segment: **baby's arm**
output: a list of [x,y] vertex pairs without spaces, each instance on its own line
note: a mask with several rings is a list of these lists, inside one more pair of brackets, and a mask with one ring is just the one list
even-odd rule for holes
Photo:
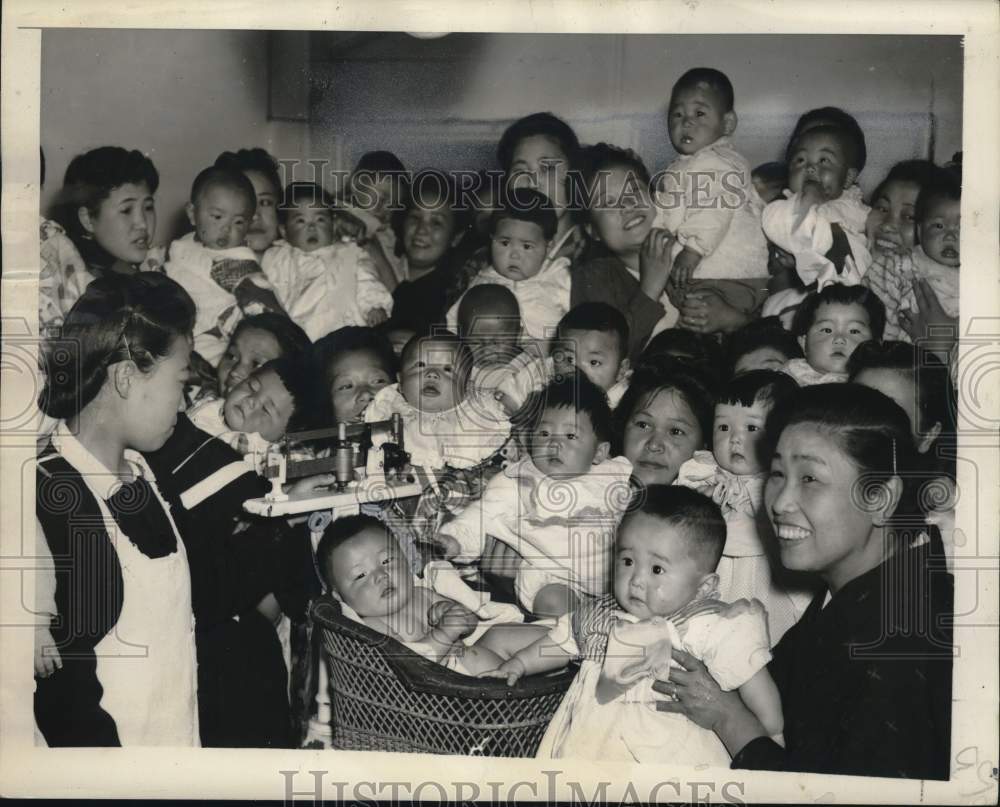
[[51,620],[56,614],[55,596],[56,584],[54,562],[40,523],[36,521],[35,555],[38,566],[35,579],[35,610],[37,618],[45,620],[43,624],[36,624],[34,632],[34,674],[38,677],[47,677],[63,666],[61,658],[50,630]]
[[356,300],[359,308],[369,326],[373,327],[388,319],[393,307],[393,298],[379,276],[375,263],[369,255],[360,248],[355,248],[351,251],[356,253],[356,267],[357,287]]
[[479,677],[505,678],[509,686],[514,685],[522,676],[552,671],[565,667],[575,656],[552,638],[549,632],[515,653],[497,668],[480,673]]
[[458,516],[444,524],[434,540],[446,559],[468,562],[481,558],[484,550],[487,531],[498,539],[517,549],[517,538],[505,525],[508,520],[505,515],[516,508],[516,481],[501,473],[491,479],[479,500],[471,503]]
[[740,695],[746,705],[757,717],[769,735],[773,737],[781,735],[783,728],[783,716],[780,695],[776,685],[766,667],[762,668],[739,688]]

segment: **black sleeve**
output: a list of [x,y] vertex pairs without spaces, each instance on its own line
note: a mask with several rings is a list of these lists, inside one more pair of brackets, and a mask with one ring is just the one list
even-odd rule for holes
[[584,262],[572,268],[571,307],[584,302],[606,302],[615,307],[624,315],[629,326],[629,355],[633,361],[637,358],[654,327],[665,314],[662,303],[651,299],[643,292],[640,285],[616,259],[605,257]]

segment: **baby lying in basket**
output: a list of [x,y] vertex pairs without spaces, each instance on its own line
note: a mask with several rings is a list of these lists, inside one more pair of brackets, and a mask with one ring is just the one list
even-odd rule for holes
[[[346,615],[459,673],[473,676],[497,668],[519,651],[544,636],[551,627],[519,624],[523,617],[515,606],[489,602],[488,596],[473,591],[460,580],[449,564],[429,564],[425,582],[416,579],[398,542],[382,522],[370,516],[358,515],[335,520],[327,528],[317,548],[316,557],[319,570],[329,590],[341,603]],[[442,595],[442,589],[467,603]]]

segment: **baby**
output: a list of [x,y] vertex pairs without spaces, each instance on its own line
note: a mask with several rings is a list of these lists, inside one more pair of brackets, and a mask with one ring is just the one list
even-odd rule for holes
[[[470,285],[497,284],[511,289],[518,301],[525,332],[533,339],[542,340],[552,336],[549,331],[569,308],[571,282],[568,258],[547,259],[547,252],[557,229],[556,213],[547,197],[535,190],[523,188],[509,190],[506,206],[491,216],[491,266],[484,268],[471,280]],[[447,312],[448,328],[456,329],[460,301]]]
[[531,391],[542,388],[548,379],[548,369],[543,349],[534,342],[521,342],[521,316],[517,299],[509,288],[495,284],[482,284],[470,288],[460,301],[458,308],[458,325],[460,337],[470,350],[473,366],[469,383],[474,393],[498,399],[510,415],[517,410]]
[[664,170],[657,195],[658,214],[655,223],[677,237],[667,290],[674,305],[680,307],[686,294],[696,290],[710,290],[733,306],[748,312],[758,309],[764,298],[767,281],[767,248],[760,224],[761,201],[752,184],[749,163],[730,143],[737,126],[732,83],[724,73],[710,68],[693,68],[679,78],[672,89],[668,111],[668,126],[671,143],[680,156]]
[[[476,612],[416,580],[398,543],[383,523],[368,515],[355,515],[334,520],[327,528],[316,549],[317,566],[329,592],[343,604],[346,615],[459,673],[473,675],[495,668],[520,648],[536,640],[544,630],[524,625],[509,626],[506,630],[498,626],[484,631]],[[494,611],[503,611],[495,605],[488,603]],[[478,612],[488,612],[484,605]]]
[[402,209],[409,191],[409,177],[405,167],[396,155],[387,150],[367,152],[362,155],[350,177],[349,190],[350,203],[346,210],[364,225],[364,236],[379,259],[384,262],[392,277],[394,285],[406,279],[406,271],[396,233],[392,226],[392,215]]
[[[788,170],[788,190],[785,197],[767,205],[762,215],[763,230],[769,240],[793,257],[798,280],[807,288],[816,283],[818,289],[831,282],[857,284],[871,262],[865,231],[869,207],[863,203],[861,188],[856,183],[863,154],[860,131],[832,125],[820,124],[804,130],[790,143],[787,156]],[[763,311],[764,315],[775,313],[774,306],[788,307],[789,302],[780,295],[773,295],[780,300],[769,300]],[[790,294],[800,302],[806,292],[800,289],[789,289]]]
[[731,377],[753,370],[781,370],[790,360],[803,358],[803,351],[796,338],[792,333],[784,328],[777,317],[767,317],[752,321],[729,336],[727,363]]
[[610,407],[615,408],[627,388],[631,375],[627,354],[629,343],[629,331],[626,319],[617,309],[605,303],[593,302],[577,305],[564,316],[557,326],[558,346],[552,351],[554,377],[569,376],[577,368],[607,394]]
[[653,485],[636,494],[620,526],[614,553],[614,594],[586,600],[578,610],[565,616],[550,633],[517,653],[488,675],[514,682],[524,675],[560,668],[573,658],[582,658],[581,668],[550,724],[538,752],[539,757],[569,757],[693,765],[728,766],[731,757],[713,731],[699,727],[683,715],[656,711],[656,696],[651,692],[654,680],[669,680],[672,648],[678,648],[703,661],[723,690],[736,690],[772,736],[781,734],[783,719],[779,694],[766,666],[771,657],[764,608],[756,601],[726,604],[718,599],[715,569],[726,539],[726,526],[718,506],[703,495],[680,486]]
[[863,286],[848,286],[835,283],[807,296],[795,313],[792,330],[797,337],[805,355],[787,362],[782,370],[790,375],[802,386],[823,383],[843,382],[847,380],[847,363],[856,346],[870,339],[881,340],[885,321],[885,307],[875,293]]
[[[469,390],[469,378],[473,362],[468,347],[453,333],[446,331],[429,336],[412,338],[402,352],[398,384],[382,386],[363,414],[366,422],[383,421],[398,413],[402,415],[405,450],[411,454],[411,464],[425,469],[466,468],[474,466],[501,448],[510,435],[510,422],[500,403],[491,396],[483,396]],[[379,471],[371,463],[377,461],[382,452],[372,451],[369,455],[369,473]]]
[[244,380],[232,387],[223,399],[208,398],[192,406],[186,413],[195,426],[227,443],[243,455],[254,454],[262,461],[269,445],[280,440],[290,428],[297,428],[306,416],[311,396],[312,379],[308,369],[301,360],[287,357],[270,360],[254,371]]
[[272,286],[256,260],[254,253],[245,243],[246,234],[256,208],[256,196],[250,180],[241,172],[212,167],[202,171],[195,179],[186,212],[194,231],[173,242],[169,249],[165,270],[168,275],[181,284],[197,303],[193,349],[214,367],[223,354],[236,325],[243,316],[270,311],[285,314]]
[[[886,307],[886,338],[898,341],[911,341],[910,335],[900,326],[900,315],[917,309],[913,286],[916,280],[925,280],[934,292],[946,313],[953,318],[959,315],[960,225],[961,176],[951,169],[935,169],[920,188],[913,210],[913,220],[919,244],[912,247],[910,251],[883,252],[862,281],[879,295]],[[895,189],[891,186],[885,194]]]
[[345,325],[377,325],[387,320],[392,308],[392,297],[377,275],[374,264],[366,252],[354,243],[335,239],[333,208],[323,189],[314,183],[295,182],[286,187],[282,202],[278,210],[280,239],[265,254],[261,265],[291,317],[302,326],[311,339],[316,339]]
[[313,349],[313,358],[324,392],[323,403],[329,402],[329,409],[322,414],[327,423],[363,423],[365,411],[381,389],[396,381],[396,358],[391,345],[379,331],[367,327],[347,326],[331,333],[316,342]]
[[766,514],[762,512],[764,487],[770,462],[765,445],[765,421],[774,405],[797,389],[795,381],[786,374],[773,370],[752,370],[735,377],[723,389],[715,406],[712,451],[698,451],[681,466],[676,483],[699,491],[720,505],[727,527],[726,543],[717,569],[720,579],[720,598],[727,603],[743,598],[758,598],[766,608],[772,646],[796,622],[811,599],[812,591],[792,590],[772,579],[771,566],[759,533],[760,524],[766,524]]
[[521,606],[539,616],[559,616],[574,608],[582,595],[600,595],[607,592],[614,530],[627,502],[631,463],[623,457],[610,459],[611,415],[605,394],[583,374],[574,372],[569,378],[550,384],[531,402],[536,420],[529,439],[529,456],[509,466],[488,483],[481,499],[472,503],[452,521],[445,523],[434,540],[445,557],[467,562],[481,558],[489,535],[515,549],[523,557],[514,583]]

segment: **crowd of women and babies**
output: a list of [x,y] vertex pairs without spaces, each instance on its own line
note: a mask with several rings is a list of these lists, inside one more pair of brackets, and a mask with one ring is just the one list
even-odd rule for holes
[[[654,178],[638,154],[610,144],[581,145],[569,124],[547,112],[528,115],[505,129],[496,152],[505,181],[461,189],[442,172],[416,192],[402,163],[388,151],[367,152],[339,194],[305,182],[282,183],[275,159],[258,147],[225,152],[210,166],[191,165],[190,233],[156,247],[158,170],[141,152],[107,145],[70,162],[54,219],[41,222],[40,325],[47,339],[71,346],[75,360],[59,366],[55,350],[43,350],[47,373],[37,474],[37,553],[54,561],[38,577],[34,712],[40,736],[50,745],[295,746],[308,708],[301,667],[309,661],[309,603],[319,595],[336,598],[349,616],[460,673],[508,682],[571,667],[576,675],[542,742],[539,755],[898,777],[948,778],[951,710],[952,344],[924,334],[957,323],[961,155],[946,166],[911,158],[894,165],[866,201],[857,181],[866,164],[865,136],[854,117],[834,106],[803,113],[780,161],[752,169],[739,151],[734,87],[720,71],[697,67],[672,85],[665,132],[678,157]],[[301,523],[248,516],[241,505],[270,487],[250,458],[292,430],[382,420],[399,413],[412,467],[438,491],[408,508],[375,509],[330,522],[316,548]],[[490,625],[419,573],[432,555],[439,569],[478,569],[520,613],[520,622]],[[297,492],[323,490],[334,478],[323,474],[285,486]],[[438,495],[460,478],[463,496]]]

